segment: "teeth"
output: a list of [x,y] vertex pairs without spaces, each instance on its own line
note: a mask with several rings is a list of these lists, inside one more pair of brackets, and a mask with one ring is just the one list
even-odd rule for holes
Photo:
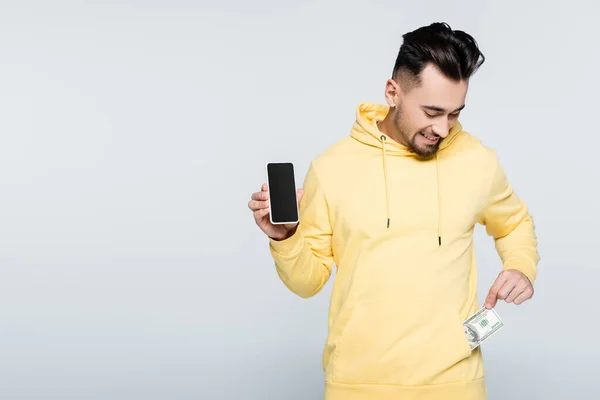
[[421,133],[423,136],[431,140],[435,140],[437,139],[436,137],[432,137],[428,136],[423,133]]

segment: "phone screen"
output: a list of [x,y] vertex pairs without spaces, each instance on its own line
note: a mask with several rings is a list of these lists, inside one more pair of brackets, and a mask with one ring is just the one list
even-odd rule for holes
[[267,163],[267,174],[271,220],[274,223],[294,223],[299,221],[297,198],[294,172],[294,168],[292,163]]

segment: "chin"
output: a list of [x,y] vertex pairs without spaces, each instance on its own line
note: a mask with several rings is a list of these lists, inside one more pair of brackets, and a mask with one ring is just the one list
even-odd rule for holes
[[429,157],[434,155],[438,151],[439,147],[439,142],[434,145],[420,143],[413,141],[412,146],[412,151],[418,155],[422,157]]
[[419,156],[424,157],[429,157],[435,155],[436,152],[437,154],[438,148],[436,147],[432,147],[434,148],[422,149],[418,149],[420,150],[416,152]]

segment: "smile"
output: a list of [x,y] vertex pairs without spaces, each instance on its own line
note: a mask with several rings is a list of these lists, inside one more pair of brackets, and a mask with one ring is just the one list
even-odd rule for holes
[[423,137],[427,139],[427,141],[431,143],[435,143],[439,140],[439,136],[434,136],[426,135],[425,133],[421,132],[419,132]]

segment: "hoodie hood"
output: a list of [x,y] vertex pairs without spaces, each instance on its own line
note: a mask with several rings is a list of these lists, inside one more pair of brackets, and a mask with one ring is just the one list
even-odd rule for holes
[[[392,216],[391,204],[393,204],[389,194],[388,169],[387,156],[394,156],[420,157],[406,146],[394,140],[379,130],[377,123],[385,118],[390,110],[389,106],[373,103],[366,102],[358,105],[356,111],[356,119],[351,131],[350,136],[363,144],[381,150],[382,162],[382,173],[384,177],[385,186],[386,210],[386,228],[390,227]],[[431,183],[436,186],[438,198],[438,245],[442,246],[442,228],[441,224],[442,216],[442,195],[440,187],[440,180],[441,178],[438,154],[448,148],[455,139],[463,132],[462,126],[458,121],[451,129],[448,135],[440,143],[438,151],[434,155],[436,171],[436,180]]]
[[[417,155],[404,145],[397,142],[381,132],[376,123],[384,120],[391,108],[385,105],[374,103],[366,102],[358,105],[356,109],[356,118],[351,131],[350,136],[364,144],[381,149],[385,147],[387,155],[396,155],[418,157]],[[458,121],[451,129],[447,137],[442,140],[439,147],[438,152],[446,149],[463,130],[462,126]]]

